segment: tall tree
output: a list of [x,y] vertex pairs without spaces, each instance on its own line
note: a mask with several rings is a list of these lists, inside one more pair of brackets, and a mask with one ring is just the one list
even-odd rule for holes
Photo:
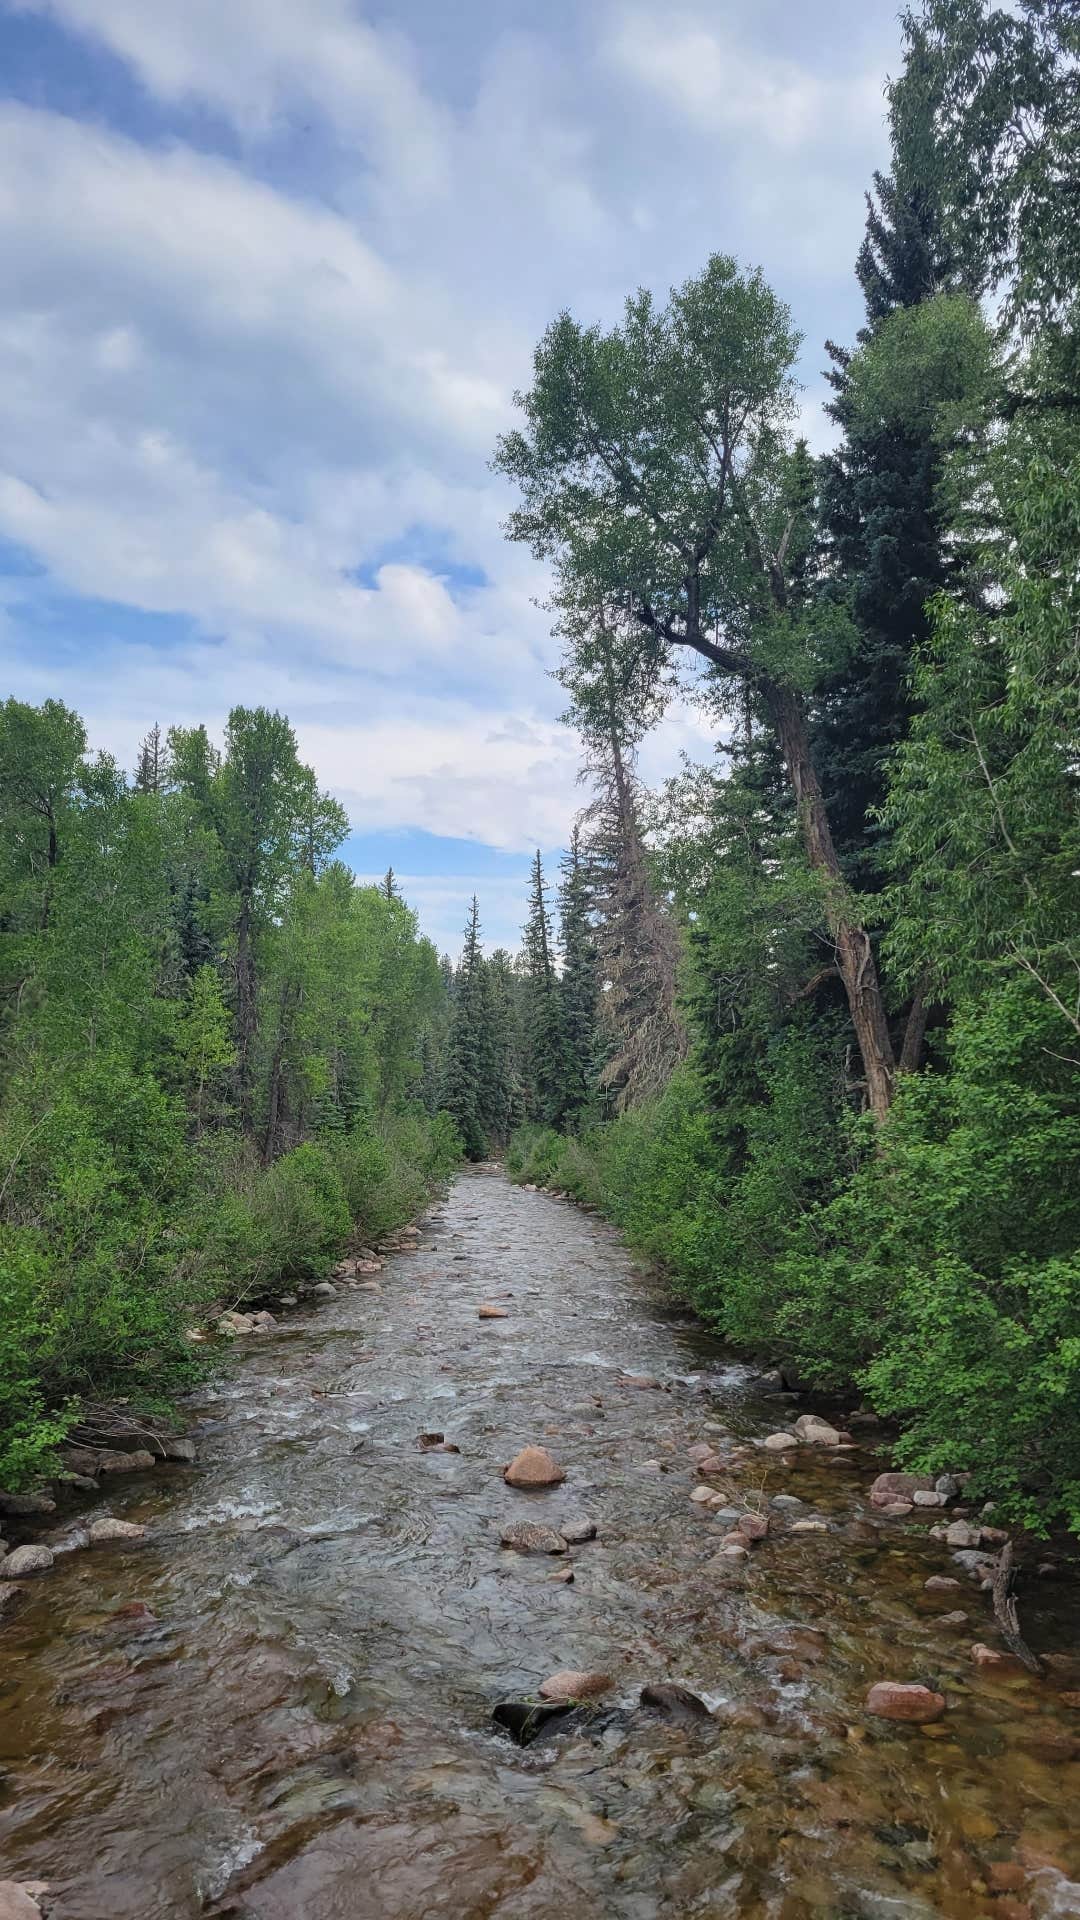
[[563,1020],[563,1005],[553,950],[552,927],[540,849],[536,850],[532,866],[528,916],[523,935],[525,1075],[530,1116],[549,1126],[561,1126],[568,1106],[570,1070],[568,1050]]
[[527,424],[499,441],[495,463],[521,489],[522,503],[510,516],[509,533],[555,563],[562,627],[574,652],[587,611],[610,600],[626,610],[618,632],[628,698],[646,702],[674,675],[677,657],[688,652],[706,663],[721,697],[749,687],[778,739],[796,801],[807,858],[818,875],[864,1069],[869,1105],[881,1119],[894,1094],[895,1056],[871,941],[842,873],[809,740],[803,687],[815,677],[824,634],[818,600],[793,589],[793,579],[812,532],[791,502],[791,457],[784,434],[794,409],[793,361],[798,342],[787,311],[756,273],[741,276],[731,258],[717,255],[658,312],[645,290],[628,300],[623,326],[608,332],[580,326],[566,313],[552,324],[535,353],[533,387],[518,399]]
[[595,932],[590,911],[590,890],[582,848],[580,822],[574,822],[569,848],[562,862],[559,894],[560,940],[563,962],[561,981],[562,1022],[567,1058],[567,1075],[564,1120],[573,1123],[587,1108],[599,1067],[598,1040],[599,967]]
[[482,1057],[486,994],[484,961],[481,949],[478,899],[473,895],[464,932],[464,949],[455,975],[441,1104],[456,1121],[467,1157],[474,1160],[483,1158],[488,1146],[484,1128],[484,1098]]

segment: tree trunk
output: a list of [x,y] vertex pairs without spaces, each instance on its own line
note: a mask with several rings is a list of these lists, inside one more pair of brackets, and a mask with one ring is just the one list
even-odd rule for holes
[[895,1060],[869,935],[850,911],[850,893],[843,879],[832,838],[820,785],[813,765],[803,712],[794,691],[768,680],[762,689],[782,750],[796,798],[798,814],[806,855],[813,869],[826,874],[825,909],[863,1063],[870,1108],[879,1121],[887,1115],[892,1100],[895,1076]]
[[929,1009],[924,989],[921,984],[915,992],[906,1022],[898,1068],[899,1073],[913,1073],[918,1071],[921,1064]]

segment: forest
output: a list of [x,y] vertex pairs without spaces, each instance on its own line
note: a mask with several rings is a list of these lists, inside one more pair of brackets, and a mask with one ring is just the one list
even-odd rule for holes
[[[562,312],[549,325],[494,462],[514,494],[507,534],[548,565],[568,722],[582,739],[589,796],[555,878],[536,854],[521,953],[487,952],[474,899],[458,964],[439,959],[393,882],[363,887],[337,855],[349,823],[300,758],[287,720],[263,709],[235,708],[220,746],[202,729],[151,730],[132,775],[89,748],[79,717],[58,701],[0,708],[0,1484],[26,1484],[91,1399],[164,1407],[207,1363],[187,1333],[204,1308],[326,1270],[350,1239],[402,1223],[459,1156],[505,1155],[511,1174],[603,1209],[726,1339],[798,1383],[860,1400],[896,1425],[898,1461],[921,1470],[967,1472],[1010,1518],[1038,1529],[1080,1522],[1080,26],[1072,0],[931,0],[904,19],[905,65],[888,92],[891,164],[871,182],[856,272],[866,311],[857,339],[826,344],[834,446],[816,455],[798,435],[798,321],[759,272],[718,251],[663,303],[642,289],[609,330]],[[708,716],[716,756],[647,791],[637,773],[639,745],[676,701]]]
[[[923,1471],[964,1470],[1019,1522],[1080,1526],[1080,49],[1078,14],[1065,0],[1026,0],[1014,14],[971,0],[931,0],[905,20],[905,67],[888,91],[892,167],[872,180],[856,271],[866,310],[857,340],[828,345],[835,448],[815,458],[794,432],[796,322],[762,276],[719,252],[662,306],[642,290],[610,331],[559,314],[539,343],[518,429],[502,438],[495,459],[518,495],[507,532],[550,563],[570,721],[585,739],[593,793],[563,875],[560,970],[555,968],[537,864],[521,1003],[526,1120],[510,1151],[514,1171],[603,1207],[727,1338],[808,1386],[858,1395],[899,1429],[898,1459]],[[715,725],[716,759],[644,792],[634,772],[638,744],[675,698],[696,703]],[[481,1124],[504,1125],[505,1084]]]

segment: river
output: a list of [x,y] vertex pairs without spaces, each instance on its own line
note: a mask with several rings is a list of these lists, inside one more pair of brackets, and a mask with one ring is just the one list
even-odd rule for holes
[[[799,1497],[745,1562],[715,1565],[723,1525],[688,1497],[696,1482],[686,1448],[705,1439],[724,1449],[775,1429],[786,1412],[633,1260],[604,1221],[478,1170],[462,1176],[426,1219],[418,1251],[389,1256],[377,1292],[348,1291],[238,1345],[234,1365],[190,1407],[199,1463],[112,1483],[106,1510],[149,1525],[145,1543],[64,1554],[0,1635],[0,1849],[8,1876],[47,1880],[50,1920],[436,1920],[567,1920],[574,1914],[625,1920],[787,1920],[1080,1913],[1080,1717],[1046,1681],[976,1669],[970,1645],[996,1639],[987,1600],[970,1582],[954,1597],[924,1592],[927,1575],[957,1571],[923,1519],[874,1516],[865,1495],[882,1461],[803,1448],[791,1468],[755,1450],[731,1484]],[[492,1708],[564,1668],[602,1669],[616,1684],[592,1717],[575,1714],[523,1749],[492,1726]],[[587,1515],[599,1537],[572,1549],[573,1582],[553,1579],[566,1561],[501,1548],[506,1523]],[[925,1728],[872,1719],[866,1689],[881,1678],[931,1683],[947,1696],[945,1719]],[[1027,1635],[1041,1649],[1069,1650],[1068,1592],[1048,1579],[1024,1612]],[[502,1465],[528,1441],[548,1446],[567,1473],[563,1486],[529,1494],[503,1485]],[[640,1708],[641,1687],[676,1680],[703,1697],[713,1716],[682,1725]],[[420,1451],[418,1435],[441,1431],[461,1452]],[[827,1532],[791,1533],[795,1512],[827,1521]],[[502,1303],[506,1319],[478,1320],[483,1300]],[[969,1619],[958,1631],[935,1617],[959,1607]]]

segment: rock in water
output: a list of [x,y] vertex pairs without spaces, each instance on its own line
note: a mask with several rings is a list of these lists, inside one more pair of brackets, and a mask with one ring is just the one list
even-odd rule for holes
[[19,1883],[12,1881],[0,1881],[0,1920],[41,1920],[41,1910],[37,1903]]
[[684,1721],[711,1719],[710,1710],[698,1696],[678,1683],[658,1683],[644,1686],[640,1695],[641,1704],[671,1719]]
[[539,1692],[544,1699],[564,1702],[595,1698],[610,1690],[613,1683],[611,1677],[602,1673],[585,1670],[564,1670],[550,1676],[540,1685]]
[[573,1703],[569,1700],[549,1701],[501,1701],[493,1710],[492,1717],[496,1724],[506,1730],[519,1745],[528,1746],[549,1723],[571,1713]]
[[912,1500],[914,1494],[919,1491],[935,1492],[934,1478],[903,1472],[887,1472],[879,1475],[871,1485],[869,1497],[871,1505],[877,1508],[884,1508],[895,1502]]
[[88,1530],[88,1537],[91,1545],[140,1540],[145,1537],[146,1530],[145,1526],[111,1517],[104,1517],[92,1522]]
[[509,1485],[524,1489],[540,1489],[560,1484],[566,1476],[546,1448],[529,1445],[521,1450],[504,1470],[503,1478]]
[[597,1534],[597,1524],[584,1516],[561,1521],[558,1530],[568,1545],[579,1545],[594,1539]]
[[19,1547],[10,1552],[0,1564],[0,1579],[21,1578],[49,1570],[53,1566],[54,1556],[49,1548],[39,1543]]
[[794,1431],[801,1443],[810,1445],[837,1446],[841,1437],[839,1431],[821,1417],[814,1414],[804,1414],[794,1423]]
[[870,1688],[866,1702],[867,1710],[876,1716],[909,1723],[924,1724],[940,1719],[945,1711],[945,1697],[919,1684],[897,1683],[885,1681],[877,1683]]
[[500,1320],[508,1317],[508,1310],[493,1303],[482,1303],[478,1309],[478,1319],[483,1320]]
[[796,1448],[799,1444],[797,1438],[792,1433],[785,1431],[771,1434],[765,1438],[762,1444],[767,1451],[778,1452]]
[[562,1554],[567,1550],[567,1543],[564,1537],[551,1528],[531,1522],[515,1522],[504,1528],[501,1537],[501,1546],[524,1553]]

